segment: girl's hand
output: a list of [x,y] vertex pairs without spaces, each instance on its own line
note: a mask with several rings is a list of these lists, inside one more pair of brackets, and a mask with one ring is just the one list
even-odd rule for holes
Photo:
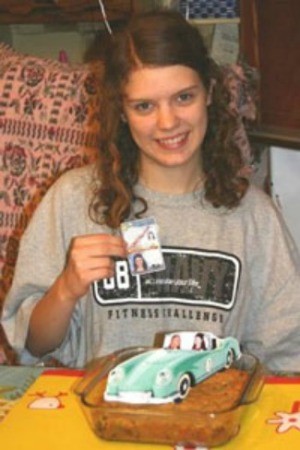
[[99,234],[95,235],[88,235],[75,237],[72,241],[69,249],[67,261],[65,268],[60,276],[60,282],[59,283],[62,297],[66,300],[76,301],[80,297],[86,294],[91,283],[96,280],[114,276],[115,270],[115,265],[114,258],[125,258],[127,254],[125,244],[122,238],[118,236],[114,236],[107,234]]

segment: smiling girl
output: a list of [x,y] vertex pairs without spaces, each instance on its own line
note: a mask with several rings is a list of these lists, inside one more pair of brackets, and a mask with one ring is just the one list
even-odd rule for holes
[[[162,11],[134,17],[124,30],[112,36],[106,55],[101,114],[102,132],[97,166],[73,170],[63,176],[48,192],[37,211],[22,240],[14,282],[6,301],[2,321],[11,343],[18,350],[23,364],[53,356],[70,366],[82,366],[93,358],[126,346],[137,345],[151,345],[156,332],[179,330],[210,331],[220,336],[234,336],[273,370],[291,370],[300,368],[300,301],[299,257],[283,221],[269,197],[242,177],[243,159],[234,138],[238,120],[229,110],[229,95],[224,85],[221,71],[209,56],[198,30],[189,24],[178,12]],[[165,263],[164,271],[131,276],[128,266],[126,247],[119,231],[121,222],[144,217],[154,217],[158,226]]]

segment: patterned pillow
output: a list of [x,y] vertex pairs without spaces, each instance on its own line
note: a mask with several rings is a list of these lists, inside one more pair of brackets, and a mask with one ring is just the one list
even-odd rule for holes
[[0,308],[11,282],[18,250],[19,240],[34,210],[48,188],[60,174],[71,168],[80,166],[94,160],[96,156],[100,130],[99,115],[100,93],[100,85],[102,69],[101,63],[85,64],[74,66],[20,53],[0,43],[0,275]]

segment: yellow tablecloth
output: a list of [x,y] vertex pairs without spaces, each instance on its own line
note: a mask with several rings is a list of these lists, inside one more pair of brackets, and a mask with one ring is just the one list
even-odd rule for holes
[[[10,450],[62,450],[66,448],[72,450],[151,450],[165,450],[173,448],[169,446],[104,441],[97,438],[89,427],[78,402],[72,391],[73,386],[80,373],[65,371],[55,371],[51,374],[45,372],[33,383],[0,424],[0,437],[1,449]],[[240,432],[231,442],[219,448],[225,450],[300,450],[300,378],[274,378],[267,380],[258,402],[246,408],[242,421]]]

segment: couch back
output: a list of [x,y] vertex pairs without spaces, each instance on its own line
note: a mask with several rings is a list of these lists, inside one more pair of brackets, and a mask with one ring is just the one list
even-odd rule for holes
[[[100,92],[102,68],[102,63],[83,64],[75,66],[20,53],[3,44],[0,44],[0,314],[3,301],[12,282],[20,239],[35,209],[48,188],[62,173],[68,170],[94,161],[97,155],[100,130]],[[4,333],[0,329],[0,345],[5,341]],[[2,357],[0,348],[0,364]]]

